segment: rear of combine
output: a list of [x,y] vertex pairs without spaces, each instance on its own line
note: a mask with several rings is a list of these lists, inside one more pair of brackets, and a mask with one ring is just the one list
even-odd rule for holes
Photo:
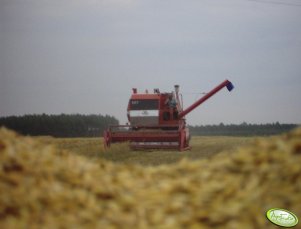
[[129,125],[110,126],[104,133],[104,146],[109,148],[112,143],[123,142],[128,142],[133,149],[176,149],[181,151],[189,149],[189,140],[190,138],[189,131],[186,125],[185,116],[220,90],[225,86],[230,91],[234,88],[230,81],[226,80],[219,85],[183,111],[183,103],[181,94],[179,94],[179,86],[175,85],[175,91],[170,93],[161,93],[158,89],[154,89],[153,93],[138,93],[134,87],[127,109],[127,114]]

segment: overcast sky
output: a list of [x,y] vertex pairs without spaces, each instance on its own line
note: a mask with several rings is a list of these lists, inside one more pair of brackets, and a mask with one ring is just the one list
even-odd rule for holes
[[301,123],[301,0],[189,0],[185,1],[175,0],[30,0],[0,0],[0,116],[18,115],[38,113],[57,114],[63,113],[100,114],[114,115],[122,123],[126,123],[126,107],[133,87],[137,87],[139,91],[156,88],[168,92],[173,89],[174,84],[179,84],[184,98],[184,108],[200,97],[202,92],[207,92],[227,78],[234,83],[236,89],[229,93],[225,88],[186,117],[189,124],[201,124],[240,123],[244,121],[252,123],[280,122],[285,123]]

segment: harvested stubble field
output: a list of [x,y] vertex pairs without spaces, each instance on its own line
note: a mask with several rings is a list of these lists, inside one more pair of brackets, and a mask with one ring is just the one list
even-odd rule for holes
[[[301,218],[301,128],[282,136],[254,140],[247,138],[194,138],[192,144],[195,150],[188,152],[172,152],[164,151],[142,152],[132,152],[120,145],[107,152],[101,151],[101,144],[98,139],[54,139],[49,137],[33,138],[20,136],[13,132],[5,129],[0,129],[0,228],[276,228],[266,219],[265,214],[268,209],[277,207],[288,209]],[[218,153],[221,149],[227,151]],[[174,159],[167,159],[172,155]],[[244,144],[242,148],[237,147]]]

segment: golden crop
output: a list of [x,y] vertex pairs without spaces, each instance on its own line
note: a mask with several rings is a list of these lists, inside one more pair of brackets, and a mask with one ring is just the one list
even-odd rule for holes
[[220,153],[213,157],[195,161],[185,159],[173,164],[154,167],[129,164],[117,164],[104,160],[90,160],[84,157],[69,153],[50,145],[42,144],[39,140],[28,137],[19,136],[14,132],[1,128],[0,136],[0,228],[275,228],[265,217],[266,210],[275,207],[284,208],[293,212],[301,218],[301,128],[282,136],[258,140],[248,147],[241,148],[234,153]]

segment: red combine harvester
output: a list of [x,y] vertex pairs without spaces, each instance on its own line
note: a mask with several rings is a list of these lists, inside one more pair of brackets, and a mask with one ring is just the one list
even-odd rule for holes
[[104,133],[104,143],[105,147],[110,147],[111,143],[124,142],[128,141],[132,149],[177,149],[181,151],[190,149],[189,143],[190,135],[185,120],[185,116],[205,101],[226,86],[229,91],[230,91],[234,88],[231,82],[226,80],[220,84],[190,106],[183,110],[183,102],[181,94],[179,94],[179,86],[175,84],[175,91],[171,93],[160,93],[159,89],[154,89],[154,93],[138,93],[136,88],[133,88],[133,93],[129,101],[127,109],[127,115],[130,125],[126,125],[110,126]]

